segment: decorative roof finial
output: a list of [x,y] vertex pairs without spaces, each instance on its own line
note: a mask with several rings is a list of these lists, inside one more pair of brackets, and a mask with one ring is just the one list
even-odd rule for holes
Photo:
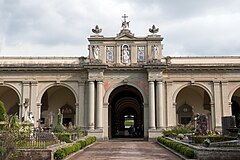
[[126,19],[127,18],[129,17],[125,14],[121,17],[125,19],[124,20],[122,23],[122,28],[125,29],[129,28],[129,23],[130,21],[127,22]]
[[93,30],[92,28],[92,32],[96,34],[98,34],[102,32],[102,28],[101,30],[97,24]]
[[149,32],[154,34],[158,32],[159,30],[159,28],[156,28],[154,24],[152,27],[153,28],[149,28]]

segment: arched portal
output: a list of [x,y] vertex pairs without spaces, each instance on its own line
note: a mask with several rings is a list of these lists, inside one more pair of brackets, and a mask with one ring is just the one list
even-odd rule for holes
[[5,86],[0,86],[0,100],[3,102],[6,109],[7,113],[13,115],[15,114],[19,116],[20,111],[18,110],[20,109],[19,106],[20,100],[18,95],[12,88]]
[[232,113],[232,115],[235,116],[236,120],[236,125],[239,129],[240,127],[240,88],[238,88],[234,93],[231,100],[232,104],[232,109],[231,107]]
[[109,137],[115,138],[120,137],[143,137],[143,98],[141,94],[135,87],[128,85],[122,85],[124,86],[120,86],[113,90],[109,97],[109,127],[110,125],[109,132]]
[[202,88],[198,86],[190,85],[191,86],[187,86],[180,90],[180,91],[177,96],[176,101],[177,120],[178,124],[183,124],[185,125],[191,122],[196,114],[201,114],[206,115],[206,116],[208,120],[208,129],[210,129],[212,128],[211,115],[211,102],[209,94]]
[[57,117],[59,110],[63,115],[63,125],[68,126],[71,122],[71,124],[75,124],[75,120],[76,106],[75,108],[76,101],[74,95],[71,90],[66,87],[62,86],[55,86],[48,88],[44,93],[41,99],[41,105],[42,103],[41,110],[41,119],[42,127],[49,127],[53,126],[57,124]]

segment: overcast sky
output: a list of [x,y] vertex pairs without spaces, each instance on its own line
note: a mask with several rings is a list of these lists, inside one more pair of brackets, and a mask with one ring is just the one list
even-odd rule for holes
[[91,30],[97,23],[103,30],[101,35],[113,37],[121,30],[122,15],[127,13],[130,24],[130,30],[134,33],[136,37],[149,35],[148,29],[154,24],[160,29],[160,33],[164,38],[163,42],[164,48],[163,52],[164,56],[227,56],[231,55],[240,56],[240,0],[232,0],[228,1],[224,0],[86,0],[0,0],[0,56],[69,56],[74,57],[87,56],[88,52],[87,47],[88,43],[87,38],[93,34]]

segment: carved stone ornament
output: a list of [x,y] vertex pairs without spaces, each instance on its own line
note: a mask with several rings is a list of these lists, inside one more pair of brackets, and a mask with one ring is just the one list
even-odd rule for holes
[[97,24],[93,30],[92,28],[92,32],[96,34],[98,34],[102,32],[102,28],[101,30]]
[[149,28],[149,32],[154,34],[158,32],[159,30],[159,28],[156,28],[154,24],[152,27],[153,28]]

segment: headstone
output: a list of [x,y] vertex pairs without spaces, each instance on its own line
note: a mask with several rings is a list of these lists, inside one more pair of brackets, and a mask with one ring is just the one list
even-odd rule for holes
[[228,135],[232,134],[230,132],[231,129],[235,129],[237,128],[236,125],[235,116],[224,116],[226,117],[222,117],[222,131],[223,135]]

